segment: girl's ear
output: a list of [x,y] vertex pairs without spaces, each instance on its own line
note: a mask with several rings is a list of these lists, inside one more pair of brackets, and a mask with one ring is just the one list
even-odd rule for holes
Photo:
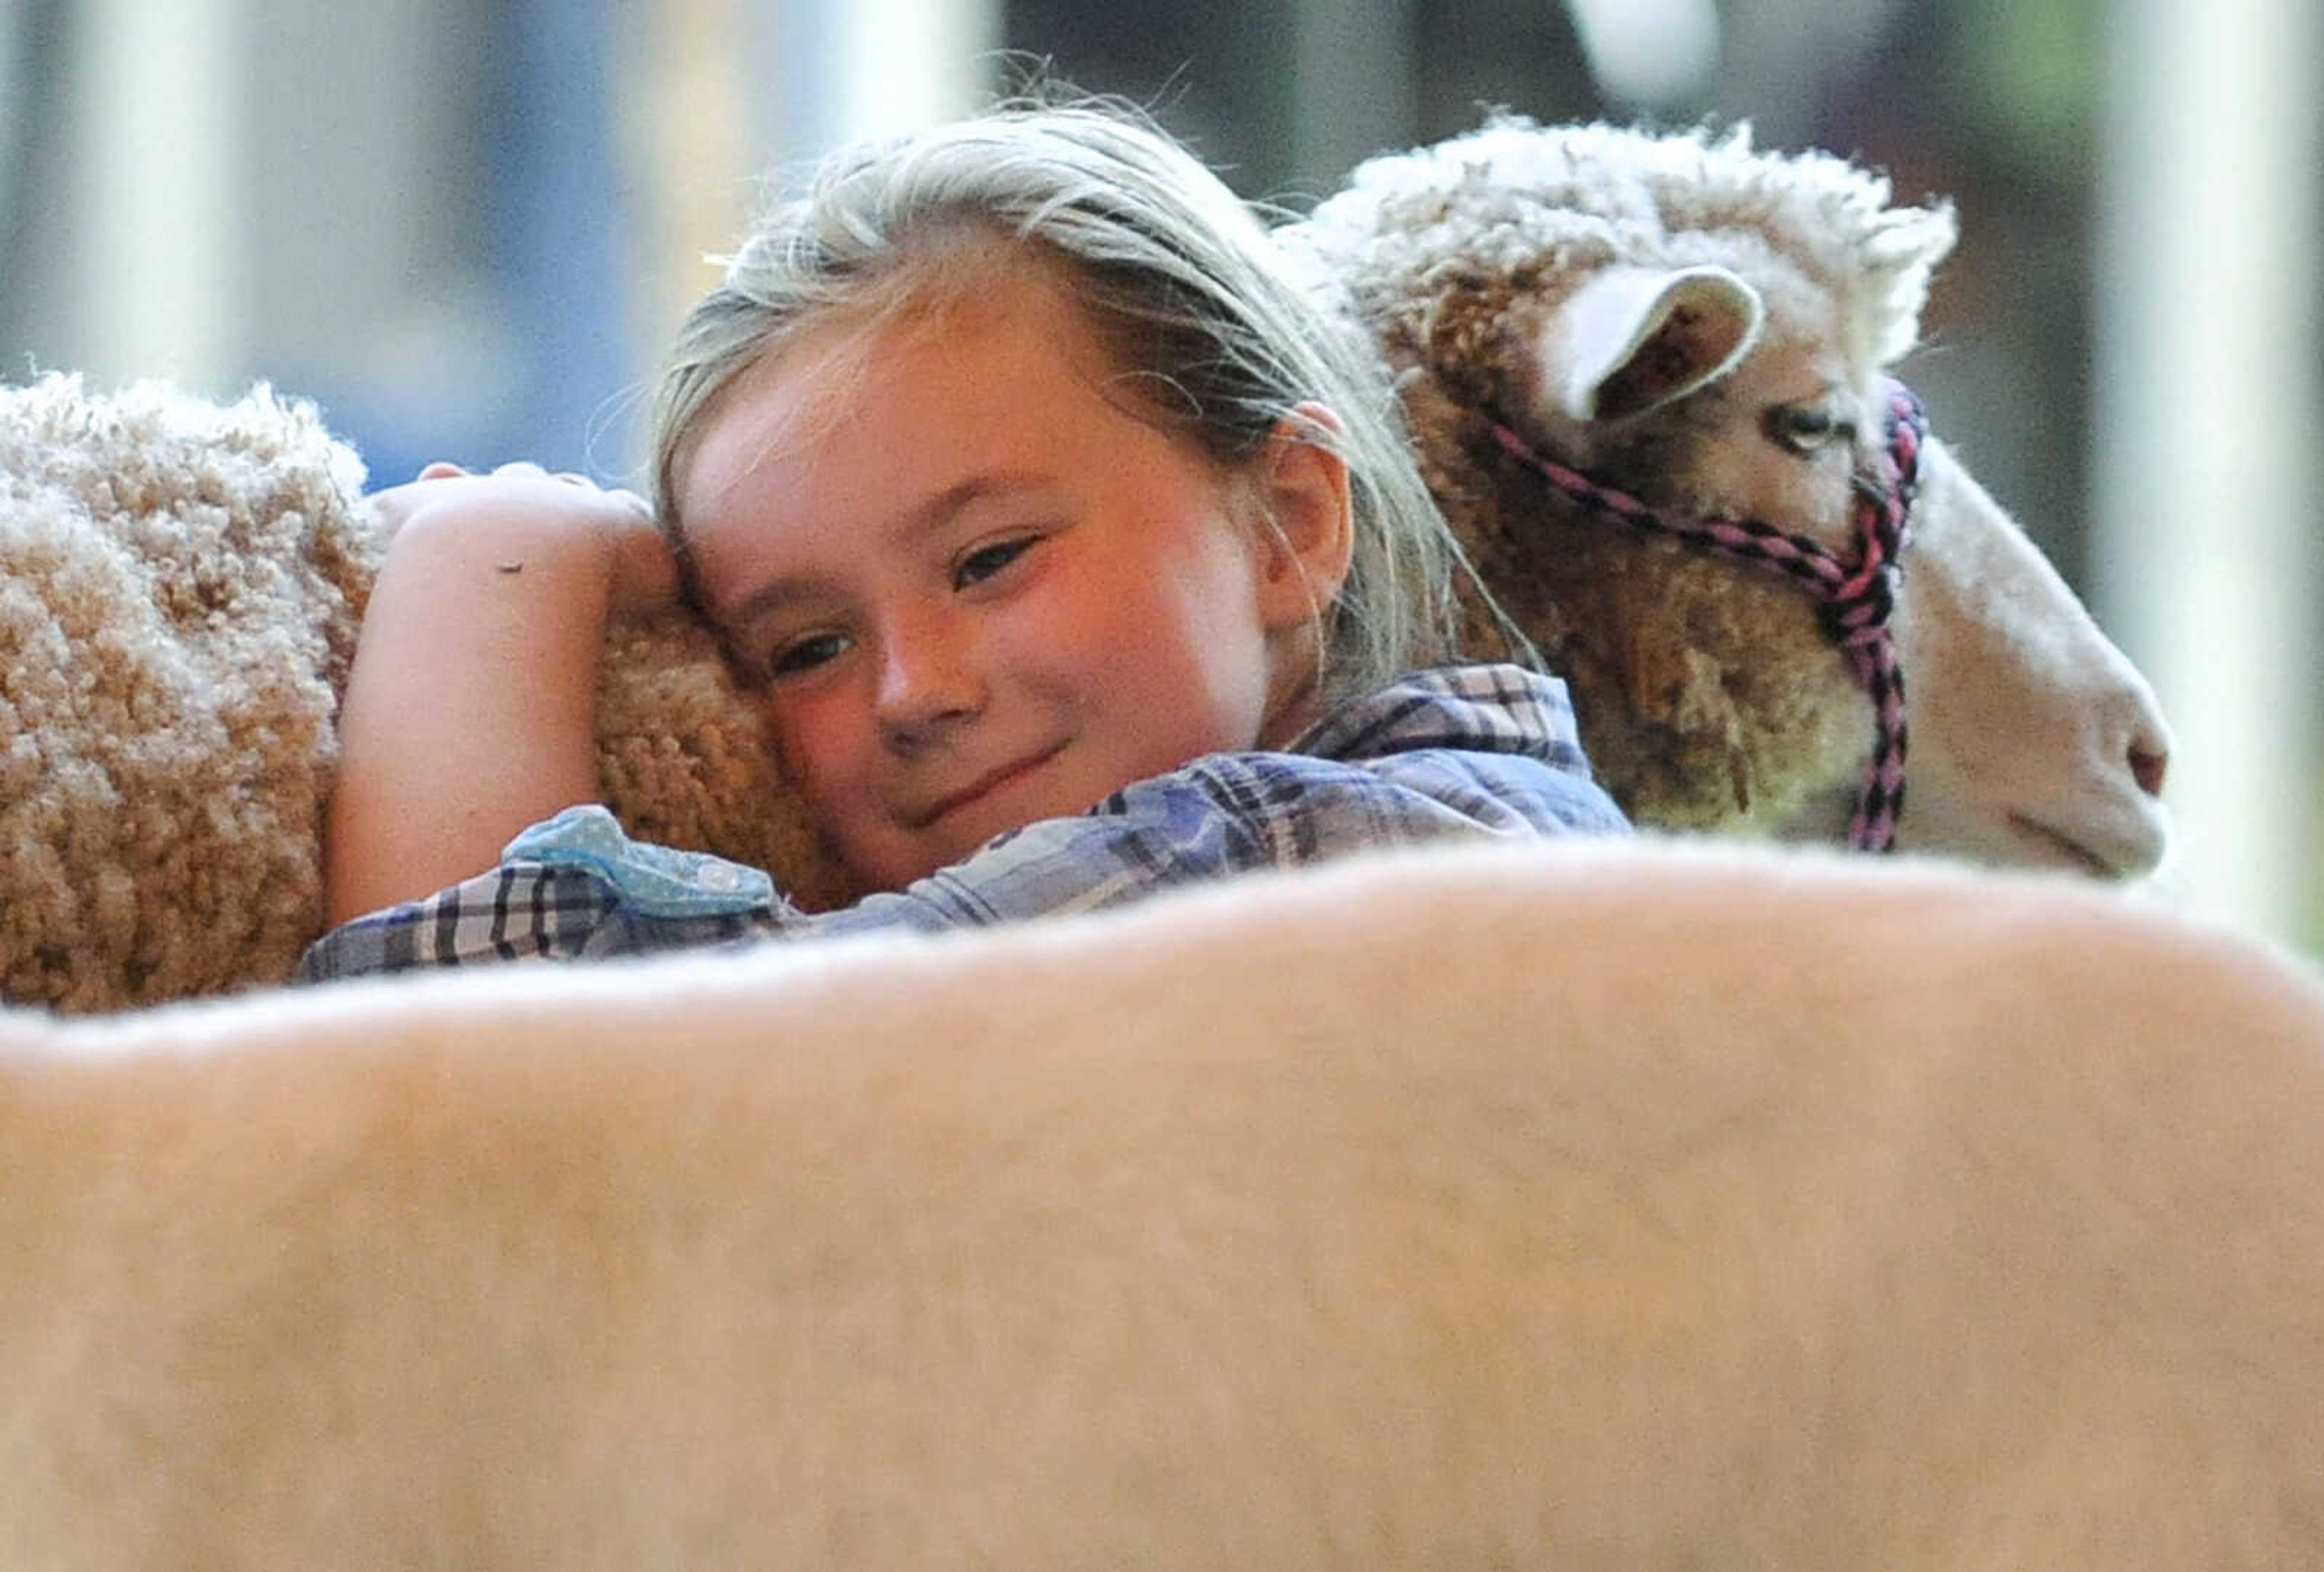
[[1347,463],[1339,452],[1314,440],[1314,427],[1336,436],[1343,429],[1335,414],[1321,404],[1301,403],[1272,432],[1255,474],[1262,515],[1257,541],[1259,607],[1267,632],[1316,626],[1335,600],[1349,571],[1353,547],[1351,499]]

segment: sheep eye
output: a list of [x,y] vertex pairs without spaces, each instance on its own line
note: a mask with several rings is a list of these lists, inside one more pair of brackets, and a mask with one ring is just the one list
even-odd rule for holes
[[1801,456],[1809,456],[1840,439],[1853,439],[1854,424],[1841,417],[1829,402],[1817,402],[1774,406],[1766,414],[1766,433],[1778,444]]

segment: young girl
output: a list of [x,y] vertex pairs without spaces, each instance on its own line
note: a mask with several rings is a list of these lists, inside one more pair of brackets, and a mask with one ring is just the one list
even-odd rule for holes
[[[617,954],[737,938],[981,923],[1112,904],[1181,883],[1450,834],[1621,831],[1621,815],[1588,777],[1560,684],[1517,666],[1427,669],[1451,658],[1453,543],[1416,474],[1370,348],[1331,328],[1281,272],[1259,222],[1206,168],[1145,124],[1093,107],[1013,107],[828,162],[807,197],[773,211],[687,320],[657,403],[653,503],[517,464],[485,476],[440,464],[378,499],[394,536],[369,606],[341,717],[345,754],[327,830],[330,932],[307,956],[314,977],[488,957]],[[838,912],[803,914],[752,869],[627,840],[594,797],[594,670],[606,615],[677,595],[707,617],[762,710],[784,777],[869,897]]]

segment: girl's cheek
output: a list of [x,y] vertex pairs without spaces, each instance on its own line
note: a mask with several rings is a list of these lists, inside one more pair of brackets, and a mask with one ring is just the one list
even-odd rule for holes
[[795,786],[801,782],[806,760],[792,705],[769,696],[760,701],[759,716],[763,741],[787,783]]
[[845,762],[849,754],[848,725],[843,706],[830,698],[791,698],[770,701],[765,711],[767,734],[773,754],[788,782],[810,791],[825,787],[846,773]]

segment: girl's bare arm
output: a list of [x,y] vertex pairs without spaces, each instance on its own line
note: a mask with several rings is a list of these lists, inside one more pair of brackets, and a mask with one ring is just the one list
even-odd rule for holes
[[486,476],[432,465],[421,479],[374,499],[393,539],[368,606],[340,717],[343,756],[326,824],[327,915],[332,923],[431,892],[490,867],[508,839],[527,825],[596,793],[593,716],[599,651],[608,610],[650,606],[673,591],[669,554],[640,498],[515,465]]

